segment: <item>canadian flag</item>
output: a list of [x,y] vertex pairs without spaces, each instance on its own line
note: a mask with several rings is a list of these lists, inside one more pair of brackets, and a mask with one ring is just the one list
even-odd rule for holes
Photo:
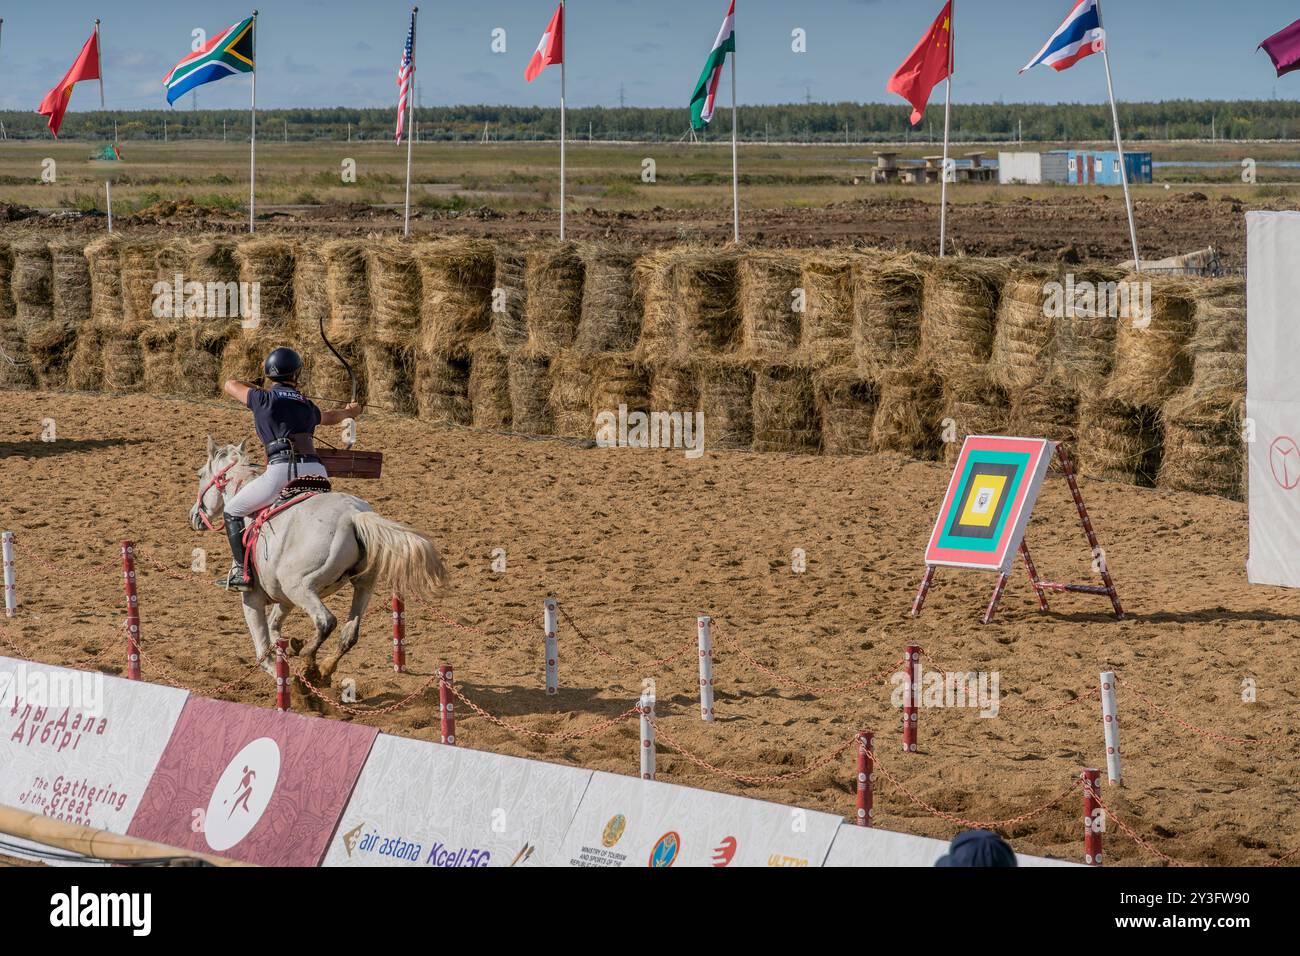
[[563,19],[564,6],[562,2],[557,8],[550,22],[525,70],[525,80],[531,83],[547,66],[564,62]]

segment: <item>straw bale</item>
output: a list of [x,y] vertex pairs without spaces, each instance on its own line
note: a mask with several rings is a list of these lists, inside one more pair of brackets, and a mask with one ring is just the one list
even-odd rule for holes
[[804,290],[805,310],[802,316],[801,351],[808,362],[815,366],[835,365],[849,360],[853,352],[854,297],[853,274],[854,257],[838,253],[818,251],[805,256],[802,263],[801,285]]
[[914,255],[873,254],[854,257],[853,270],[853,338],[855,359],[864,374],[879,383],[894,370],[909,368],[917,364],[920,352],[924,278],[924,259]]
[[742,333],[742,352],[745,357],[761,360],[778,361],[789,356],[799,345],[801,329],[800,314],[795,310],[797,290],[803,287],[802,269],[799,257],[795,253],[754,251],[746,253],[738,262],[737,281]]
[[459,354],[466,351],[470,342],[478,335],[489,330],[492,319],[493,285],[496,263],[493,244],[479,239],[458,237],[416,247],[422,291],[419,348],[425,354]]
[[571,243],[549,243],[532,248],[526,255],[525,285],[526,293],[525,314],[528,333],[528,348],[536,355],[554,356],[574,344],[582,311],[584,262],[576,246]]

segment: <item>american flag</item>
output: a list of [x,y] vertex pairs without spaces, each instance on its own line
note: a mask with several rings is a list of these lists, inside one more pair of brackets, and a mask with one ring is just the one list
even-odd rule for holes
[[399,90],[398,112],[395,139],[397,144],[401,144],[411,85],[411,77],[414,68],[413,61],[413,53],[415,20],[413,14],[396,80]]

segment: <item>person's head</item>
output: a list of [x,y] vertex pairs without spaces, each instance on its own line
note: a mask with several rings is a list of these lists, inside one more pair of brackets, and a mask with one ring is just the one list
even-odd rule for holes
[[264,375],[270,380],[281,384],[296,385],[303,366],[303,361],[298,353],[292,349],[285,347],[279,347],[270,353],[264,364]]
[[964,831],[956,836],[951,842],[948,853],[938,859],[935,863],[935,867],[1017,867],[1015,852],[999,835],[987,830],[978,829]]

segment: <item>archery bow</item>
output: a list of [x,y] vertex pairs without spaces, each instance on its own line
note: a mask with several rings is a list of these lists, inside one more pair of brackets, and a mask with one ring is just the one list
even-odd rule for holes
[[[347,372],[350,381],[351,393],[350,403],[355,404],[357,400],[358,385],[355,373],[351,365],[329,340],[325,331],[324,315],[318,316],[320,337],[330,352],[343,366]],[[346,445],[350,449],[355,443],[355,438]]]

